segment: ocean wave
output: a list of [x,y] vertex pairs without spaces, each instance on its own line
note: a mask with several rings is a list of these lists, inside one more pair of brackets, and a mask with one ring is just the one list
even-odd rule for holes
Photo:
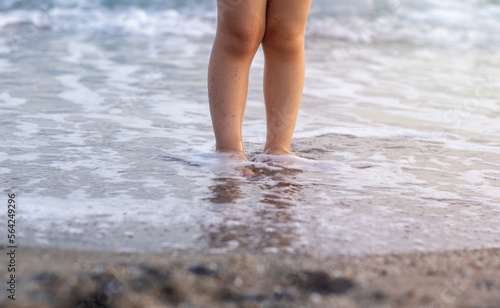
[[[312,7],[307,32],[308,37],[318,37],[342,41],[353,44],[400,42],[417,45],[492,47],[500,45],[500,38],[496,34],[500,29],[500,6],[497,0],[444,0],[440,1],[430,0],[423,1],[409,0],[371,0],[337,1],[333,4],[328,0],[315,0]],[[146,35],[150,36],[163,35],[212,36],[215,32],[216,14],[215,1],[196,0],[55,0],[35,1],[5,0],[0,7],[0,31],[16,29],[26,32],[41,30],[60,32],[79,32],[113,34]]]

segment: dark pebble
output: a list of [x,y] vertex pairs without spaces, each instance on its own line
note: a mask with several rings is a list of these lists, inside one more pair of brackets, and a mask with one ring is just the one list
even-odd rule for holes
[[199,275],[203,275],[207,276],[213,274],[213,272],[208,268],[202,265],[195,265],[190,267],[189,266],[189,271],[194,274]]
[[383,301],[387,299],[387,295],[384,293],[380,291],[375,291],[372,295],[373,299],[376,301]]
[[301,282],[296,285],[301,289],[308,292],[314,292],[322,294],[342,294],[354,288],[354,283],[350,279],[344,278],[332,278],[326,273],[322,271],[303,271],[296,276],[301,278]]
[[246,295],[244,296],[244,300],[248,301],[252,301],[259,302],[266,300],[266,297],[264,295],[258,294],[249,294],[251,295]]
[[108,293],[100,291],[96,291],[94,292],[89,294],[77,300],[76,303],[75,307],[82,308],[110,308],[114,307],[113,302],[113,297],[108,294]]
[[183,297],[176,287],[172,284],[168,283],[160,287],[158,291],[159,291],[159,296],[164,300],[169,303],[177,306],[179,303],[183,301]]
[[285,301],[293,301],[294,299],[294,298],[290,293],[286,292],[277,292],[272,295],[272,299],[274,302]]
[[226,287],[219,289],[219,299],[222,301],[229,301],[241,304],[244,302],[260,302],[264,301],[269,298],[265,296],[260,294],[252,294],[244,295],[237,293],[234,292],[230,289]]
[[59,276],[56,274],[52,272],[42,272],[33,277],[33,279],[39,283],[39,284],[44,285],[54,284],[58,282],[59,280]]

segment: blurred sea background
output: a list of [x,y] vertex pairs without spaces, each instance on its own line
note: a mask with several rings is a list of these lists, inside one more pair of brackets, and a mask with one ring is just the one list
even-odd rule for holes
[[[304,93],[292,150],[304,159],[279,163],[254,162],[257,177],[247,178],[231,174],[215,154],[207,99],[206,72],[216,26],[216,1],[193,0],[0,0],[0,188],[18,196],[18,232],[21,245],[132,251],[155,251],[167,249],[186,249],[205,252],[244,251],[275,253],[284,251],[323,254],[360,254],[496,247],[500,246],[500,55],[500,0],[402,0],[398,1],[338,0],[313,0],[306,36],[306,77]],[[259,49],[251,69],[249,94],[243,129],[245,145],[249,158],[259,154],[265,141],[265,120],[262,87],[263,54]],[[227,0],[228,10],[245,0]]]
[[[496,0],[468,0],[464,1],[450,0],[437,1],[395,0],[314,0],[308,27],[308,36],[313,37],[329,38],[352,43],[404,43],[414,46],[426,46],[433,45],[459,48],[474,47],[491,49],[499,46],[500,38],[496,34],[500,29],[500,3]],[[0,26],[5,29],[17,25],[24,25],[24,36],[34,35],[38,31],[46,30],[58,33],[80,33],[154,36],[173,35],[200,37],[213,35],[215,30],[216,8],[216,1],[204,0],[8,0],[2,0],[0,4],[2,15]],[[237,6],[241,0],[228,0],[226,5],[228,9]]]

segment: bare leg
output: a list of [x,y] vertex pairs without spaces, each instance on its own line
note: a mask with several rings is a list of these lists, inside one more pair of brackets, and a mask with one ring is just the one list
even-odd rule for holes
[[208,75],[208,88],[211,117],[216,140],[216,151],[234,153],[246,160],[242,139],[242,122],[247,96],[248,88],[249,70],[251,63],[264,35],[267,0],[218,0],[218,14],[217,31],[210,59]]
[[307,19],[312,0],[269,0],[267,14],[265,35],[262,42],[265,58],[264,83],[264,91],[267,121],[267,138],[264,153],[282,155],[295,155],[289,151],[302,96],[304,77],[304,38]]

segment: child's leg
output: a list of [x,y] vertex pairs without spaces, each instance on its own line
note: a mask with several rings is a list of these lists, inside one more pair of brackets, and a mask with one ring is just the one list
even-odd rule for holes
[[216,141],[216,150],[220,152],[227,152],[241,154],[244,158],[244,150],[242,142],[242,123],[248,88],[249,69],[254,56],[262,40],[264,34],[267,0],[244,0],[240,1],[224,0],[218,0],[218,13],[217,32],[210,59],[208,75],[208,88],[210,108]]
[[265,35],[262,42],[265,58],[264,83],[264,93],[266,106],[267,124],[267,138],[264,153],[271,154],[291,154],[290,147],[296,120],[302,96],[304,77],[304,38],[307,18],[312,0],[269,0],[267,14]]

